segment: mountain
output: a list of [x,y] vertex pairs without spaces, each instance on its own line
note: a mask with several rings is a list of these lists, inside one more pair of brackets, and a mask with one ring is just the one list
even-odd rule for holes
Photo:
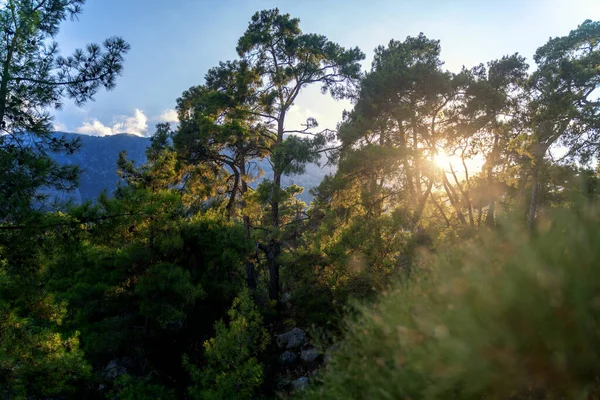
[[116,172],[119,152],[123,150],[127,151],[128,158],[136,161],[137,166],[146,161],[145,151],[150,139],[135,135],[127,134],[117,134],[103,137],[61,132],[55,132],[54,136],[65,136],[70,139],[80,138],[81,144],[80,150],[72,154],[53,154],[52,158],[61,165],[78,165],[82,170],[77,190],[67,194],[52,192],[52,198],[57,199],[64,199],[66,195],[77,204],[90,200],[96,199],[105,188],[110,194],[116,188],[119,178]]
[[[109,194],[116,188],[119,178],[116,172],[119,151],[126,150],[128,159],[135,161],[135,165],[142,165],[146,160],[145,151],[150,142],[148,138],[127,134],[117,134],[103,137],[63,132],[54,132],[55,136],[65,136],[71,139],[79,138],[81,142],[80,150],[71,155],[65,154],[53,154],[53,159],[63,165],[77,165],[82,169],[79,186],[75,191],[67,193],[52,191],[48,191],[52,199],[62,201],[70,199],[77,205],[88,200],[92,201],[98,197],[102,191],[107,190]],[[308,164],[305,174],[283,177],[282,182],[285,186],[294,183],[305,188],[300,198],[309,204],[313,197],[308,193],[309,189],[317,186],[326,174],[335,172],[334,167],[327,166],[321,167],[315,164]],[[258,162],[258,166],[265,171],[265,177],[268,177],[271,167],[267,159]]]

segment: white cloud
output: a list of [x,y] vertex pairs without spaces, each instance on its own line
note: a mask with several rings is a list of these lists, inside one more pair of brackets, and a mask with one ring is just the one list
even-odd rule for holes
[[66,125],[58,121],[53,124],[53,130],[56,131],[61,132],[65,132],[68,130]]
[[178,123],[179,121],[177,113],[177,111],[173,109],[167,109],[166,111],[165,109],[157,119],[162,122],[174,123]]
[[84,121],[83,125],[75,130],[77,132],[83,134],[91,135],[96,136],[101,136],[112,135],[113,133],[112,129],[106,126],[96,119],[90,122]]
[[319,114],[310,110],[310,109],[297,106],[293,106],[289,111],[286,117],[285,122],[285,130],[303,130],[305,125],[308,118],[315,118],[319,124],[319,126],[316,130],[321,130],[321,122],[319,119]]
[[344,109],[350,110],[353,106],[349,100],[334,100],[331,96],[322,94],[319,86],[317,85],[305,89],[298,98],[294,105],[290,108],[285,121],[285,129],[304,129],[301,125],[306,123],[306,117],[314,117],[318,122],[319,126],[314,131],[321,131],[325,129],[336,130],[338,123],[342,120],[342,116]]
[[108,126],[96,119],[89,121],[84,121],[82,126],[75,130],[79,133],[99,136],[114,135],[112,134],[125,133],[134,134],[140,136],[146,136],[148,125],[148,118],[143,111],[136,109],[133,116],[119,116],[114,119],[112,126]]
[[140,136],[144,136],[146,134],[148,126],[148,119],[146,115],[140,110],[136,108],[134,116],[128,117],[120,117],[118,121],[113,125],[113,133],[126,133],[135,134]]

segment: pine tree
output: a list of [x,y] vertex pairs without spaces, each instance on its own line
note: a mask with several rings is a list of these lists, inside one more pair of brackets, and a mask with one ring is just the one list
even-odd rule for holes
[[593,156],[597,156],[600,125],[598,114],[600,103],[594,93],[600,86],[600,22],[587,20],[567,36],[553,38],[537,50],[534,58],[538,69],[532,73],[529,82],[528,126],[527,133],[528,151],[531,161],[531,192],[528,215],[528,227],[533,228],[538,202],[539,172],[549,149],[557,143],[565,145],[569,148],[567,156],[587,163]]
[[109,90],[115,87],[117,76],[122,72],[124,57],[130,47],[122,38],[114,37],[105,40],[102,45],[90,44],[84,49],[77,49],[71,56],[65,57],[60,55],[57,43],[53,41],[59,31],[59,25],[68,18],[76,18],[82,11],[85,0],[5,0],[0,12],[0,132],[0,221],[11,222],[23,217],[33,206],[32,200],[42,187],[73,188],[77,180],[78,169],[71,166],[59,166],[48,157],[50,152],[75,152],[80,144],[76,141],[51,135],[52,123],[51,109],[60,109],[65,98],[72,99],[76,105],[81,105],[90,100],[103,88]]
[[[242,103],[234,104],[236,111],[243,111],[237,117],[254,123],[265,142],[264,148],[273,166],[270,182],[271,194],[268,202],[270,210],[270,232],[266,240],[258,244],[266,256],[270,274],[269,297],[273,300],[279,300],[279,263],[277,259],[281,251],[280,234],[281,222],[280,209],[282,192],[281,179],[283,175],[303,173],[306,163],[318,161],[327,141],[332,136],[330,131],[314,132],[318,122],[313,118],[308,119],[304,129],[292,129],[286,126],[286,116],[303,88],[320,83],[323,93],[329,92],[336,99],[350,97],[354,92],[355,84],[361,75],[359,63],[365,56],[358,48],[346,49],[321,35],[303,33],[299,26],[299,19],[280,13],[278,9],[259,11],[253,16],[247,30],[238,42],[237,50],[247,74],[254,79],[242,79],[249,85]],[[223,93],[226,86],[221,78],[216,86]],[[307,136],[293,136],[303,133]]]

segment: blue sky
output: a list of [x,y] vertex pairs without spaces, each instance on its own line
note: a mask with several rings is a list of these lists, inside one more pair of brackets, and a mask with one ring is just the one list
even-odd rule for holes
[[[78,108],[68,103],[55,117],[55,127],[60,130],[98,135],[126,132],[149,136],[158,121],[174,121],[175,101],[185,89],[202,83],[207,70],[221,61],[236,58],[235,47],[253,13],[259,10],[277,7],[282,11],[300,18],[302,31],[322,34],[344,46],[359,46],[367,55],[363,69],[369,69],[374,47],[388,43],[390,39],[400,39],[423,32],[429,37],[441,40],[442,56],[448,70],[457,71],[462,65],[471,66],[517,52],[530,59],[536,49],[551,37],[565,35],[586,19],[600,20],[600,0],[359,0],[320,0],[271,1],[253,0],[88,0],[78,22],[66,22],[57,39],[64,53],[114,35],[123,36],[132,46],[126,60],[123,76],[119,78],[115,91],[99,93],[95,101]],[[343,110],[352,107],[348,102],[336,102],[320,94],[319,88],[309,88],[301,94],[288,119],[288,125],[297,125],[309,116],[316,117],[321,127],[335,128]]]

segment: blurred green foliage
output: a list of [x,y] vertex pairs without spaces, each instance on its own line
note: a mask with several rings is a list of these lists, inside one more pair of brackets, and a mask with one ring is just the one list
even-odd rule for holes
[[554,210],[541,224],[539,233],[531,238],[520,223],[504,222],[497,231],[483,231],[460,245],[421,254],[418,273],[409,280],[382,294],[374,305],[362,308],[359,317],[348,322],[340,350],[322,374],[321,384],[309,392],[304,398],[435,399],[459,398],[464,399],[561,399],[592,398],[596,386],[600,361],[600,281],[596,280],[600,250],[600,208],[584,206],[571,210]]

